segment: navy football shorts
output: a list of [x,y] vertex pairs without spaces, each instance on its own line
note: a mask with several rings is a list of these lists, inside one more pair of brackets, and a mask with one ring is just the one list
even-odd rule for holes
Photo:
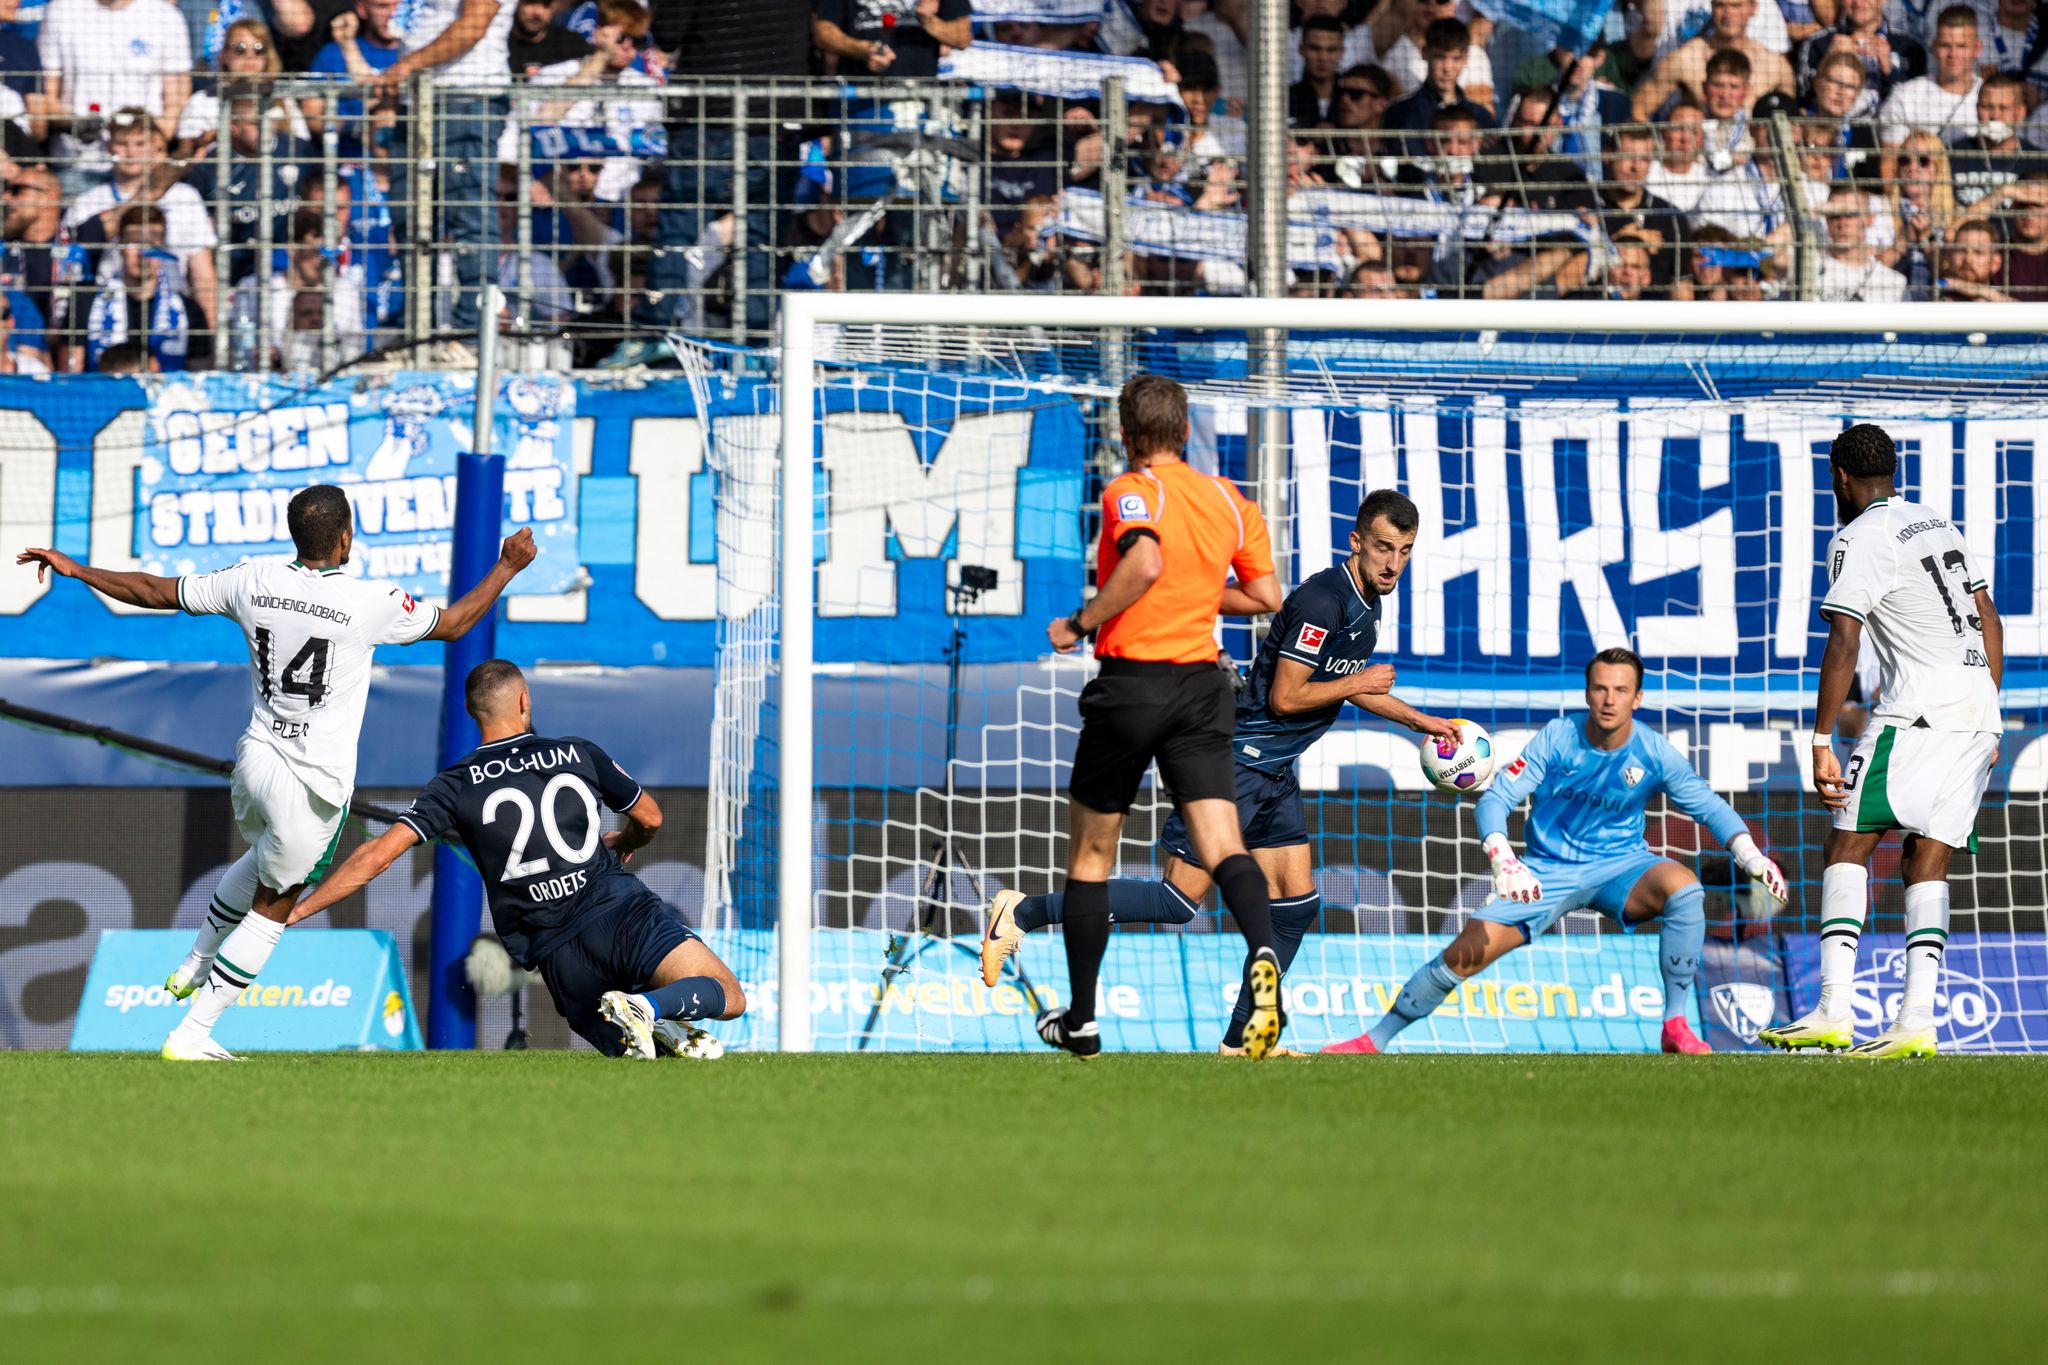
[[[1308,842],[1301,794],[1292,764],[1276,775],[1238,764],[1234,766],[1235,801],[1246,850],[1295,846]],[[1162,826],[1158,839],[1160,847],[1196,867],[1205,865],[1194,849],[1185,824],[1177,809]]]
[[597,1011],[602,995],[613,990],[638,991],[652,978],[662,961],[678,946],[698,936],[685,924],[680,913],[637,882],[639,889],[616,904],[584,917],[574,935],[541,959],[538,968],[558,1012],[580,1036],[607,1055],[622,1055],[623,1045],[618,1028],[603,1021]]

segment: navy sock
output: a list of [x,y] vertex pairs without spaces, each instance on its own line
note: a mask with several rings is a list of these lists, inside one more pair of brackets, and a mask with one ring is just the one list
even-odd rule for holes
[[1211,874],[1227,907],[1236,921],[1250,951],[1273,947],[1273,916],[1269,902],[1266,877],[1248,853],[1236,853],[1222,860]]
[[[1276,957],[1283,974],[1290,968],[1306,932],[1319,921],[1322,905],[1320,892],[1312,891],[1301,896],[1272,901],[1273,945]],[[1228,1047],[1243,1046],[1243,1032],[1252,1008],[1249,984],[1247,979],[1242,986],[1223,1041]],[[1248,955],[1245,966],[1248,974],[1250,959]]]
[[1065,1012],[1069,1025],[1086,1024],[1094,1019],[1099,969],[1110,937],[1110,923],[1108,883],[1068,879],[1064,889],[1063,939],[1068,966],[1071,998]]
[[1017,925],[1025,933],[1035,932],[1052,924],[1062,922],[1062,897],[1057,893],[1024,898],[1012,912]]
[[[1118,878],[1107,882],[1109,913],[1115,923],[1154,923],[1187,924],[1198,912],[1199,906],[1171,882]],[[1063,921],[1063,896],[1055,894],[1026,898],[1013,913],[1020,928],[1028,933]]]
[[642,992],[642,998],[648,1002],[658,1018],[684,1020],[718,1018],[726,1010],[726,996],[722,984],[712,977],[685,977],[668,985]]

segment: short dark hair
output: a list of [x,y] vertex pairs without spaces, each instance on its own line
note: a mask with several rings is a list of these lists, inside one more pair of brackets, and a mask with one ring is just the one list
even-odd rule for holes
[[338,551],[344,531],[351,525],[353,513],[345,493],[337,486],[321,484],[304,488],[289,501],[287,512],[287,522],[290,535],[301,559],[326,559]]
[[1142,373],[1134,376],[1124,384],[1119,397],[1119,418],[1128,454],[1149,454],[1163,451],[1178,455],[1186,444],[1189,429],[1187,393],[1179,383],[1164,375]]
[[1861,423],[1852,426],[1835,437],[1830,448],[1830,460],[1833,466],[1851,479],[1889,479],[1896,475],[1898,459],[1895,444],[1882,428],[1870,423]]
[[1973,6],[1966,4],[1954,4],[1946,7],[1940,11],[1937,17],[1937,29],[1945,28],[1968,27],[1973,33],[1977,32],[1979,27],[1977,13]]
[[97,364],[97,372],[104,374],[145,374],[148,369],[149,353],[143,341],[130,339],[107,347],[100,353]]
[[1431,119],[1431,131],[1440,131],[1455,127],[1464,127],[1477,130],[1480,125],[1479,115],[1472,109],[1463,105],[1452,105],[1438,109]]
[[1738,49],[1728,48],[1715,53],[1707,62],[1704,75],[1710,78],[1717,75],[1734,75],[1746,80],[1751,78],[1754,69],[1747,55]]
[[118,215],[116,225],[117,238],[131,227],[153,227],[167,230],[167,219],[161,208],[152,203],[130,203]]
[[502,696],[513,686],[523,682],[523,673],[514,663],[501,658],[491,658],[477,665],[468,673],[465,683],[465,707],[471,716],[480,720],[485,713],[497,710]]
[[2024,98],[2029,82],[2017,72],[2002,71],[1983,78],[1980,89],[2004,89],[2012,90]]
[[1425,54],[1448,55],[1471,48],[1470,29],[1464,22],[1455,18],[1441,18],[1430,22],[1424,30],[1424,44]]
[[1590,683],[1592,671],[1597,666],[1627,666],[1633,669],[1637,690],[1642,688],[1645,670],[1641,657],[1631,649],[1617,646],[1599,650],[1587,663],[1585,669],[1585,680]]
[[1339,72],[1339,80],[1359,80],[1372,90],[1375,95],[1382,98],[1389,98],[1394,92],[1394,78],[1381,66],[1371,63],[1357,63]]
[[1383,516],[1396,531],[1404,534],[1415,533],[1419,527],[1419,512],[1415,504],[1401,492],[1390,488],[1372,490],[1362,501],[1356,514],[1355,531],[1362,535],[1369,530],[1374,520]]
[[1337,17],[1328,15],[1314,15],[1305,19],[1301,26],[1302,37],[1311,32],[1333,32],[1343,37],[1346,31],[1343,23]]

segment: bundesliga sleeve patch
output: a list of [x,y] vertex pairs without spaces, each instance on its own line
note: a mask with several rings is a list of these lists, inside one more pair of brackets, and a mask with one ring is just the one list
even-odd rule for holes
[[416,601],[407,593],[400,591],[402,611],[408,615],[413,613],[416,608]]
[[1117,513],[1119,520],[1150,520],[1149,510],[1142,496],[1135,493],[1127,493],[1119,497],[1117,505]]
[[1303,623],[1297,636],[1296,647],[1306,653],[1319,654],[1328,636],[1328,632],[1325,628]]
[[1506,776],[1510,778],[1519,776],[1526,768],[1526,763],[1524,759],[1518,756],[1506,769]]

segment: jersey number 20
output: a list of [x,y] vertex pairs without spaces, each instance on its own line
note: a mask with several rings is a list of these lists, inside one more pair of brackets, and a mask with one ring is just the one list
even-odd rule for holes
[[[561,773],[551,778],[541,792],[539,818],[549,844],[564,862],[573,866],[589,861],[602,834],[596,799],[580,777],[572,773]],[[515,808],[519,821],[501,881],[509,882],[546,872],[551,864],[545,856],[526,859],[525,855],[535,822],[535,808],[523,791],[507,786],[491,793],[481,811],[481,823],[494,823],[498,806],[509,804]],[[556,794],[565,789],[572,791],[585,807],[586,821],[584,840],[580,848],[570,849],[555,818]]]

